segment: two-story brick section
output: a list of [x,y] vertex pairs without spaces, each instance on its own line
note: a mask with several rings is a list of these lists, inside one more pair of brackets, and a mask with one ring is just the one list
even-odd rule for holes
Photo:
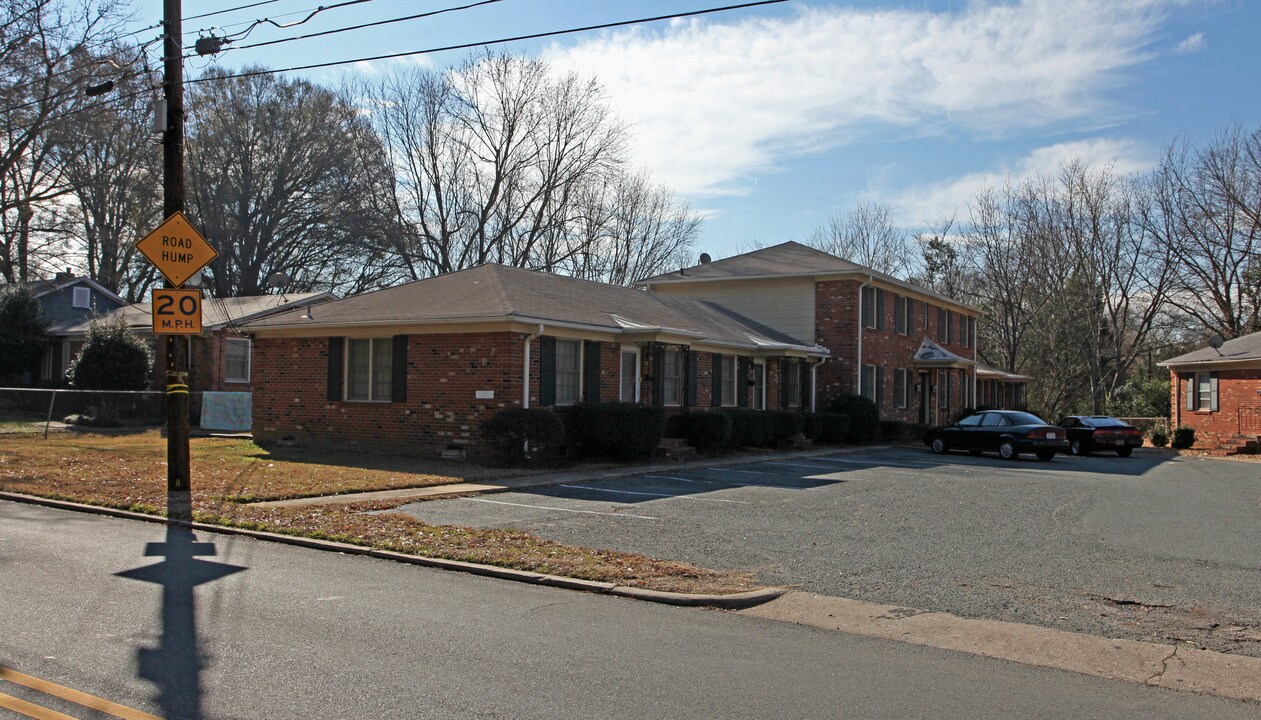
[[[881,417],[933,424],[946,423],[963,408],[976,405],[976,328],[979,310],[958,301],[802,244],[786,243],[642,280],[637,285],[660,292],[716,303],[791,336],[804,345],[822,345],[832,356],[818,370],[820,404],[842,394],[864,395],[878,404]],[[1024,378],[1003,373],[1006,383],[1020,383]],[[995,401],[1011,402],[1020,393],[1014,392]]]
[[666,406],[672,413],[726,407],[810,410],[815,406],[815,371],[829,351],[710,302],[492,264],[477,267],[255,320],[245,327],[253,335],[253,432],[260,442],[285,440],[424,452],[483,448],[479,424],[504,408],[569,405],[584,401],[621,401]]
[[1215,348],[1210,346],[1157,363],[1170,371],[1172,425],[1193,427],[1196,432],[1196,448],[1226,452],[1255,451],[1261,436],[1261,333],[1254,333],[1227,341]]

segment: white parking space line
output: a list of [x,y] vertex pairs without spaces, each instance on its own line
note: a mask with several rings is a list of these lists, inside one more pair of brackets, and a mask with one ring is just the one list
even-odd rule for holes
[[547,506],[542,506],[502,501],[498,501],[481,498],[467,498],[473,501],[501,505],[521,507],[535,509],[555,511],[597,515],[650,520],[655,521],[660,519],[655,517],[621,513],[613,513],[592,511],[571,509]]
[[798,467],[805,468],[834,470],[831,466],[817,465],[803,464],[772,461],[767,461],[763,463],[781,466]]
[[777,486],[760,483],[744,483],[697,479],[692,479],[677,477],[644,475],[645,478],[661,479],[670,480],[687,483],[695,483],[713,485],[720,485],[730,487],[775,487]]
[[763,471],[742,470],[729,468],[713,468],[714,471],[729,472],[747,474],[770,475],[775,474]]
[[698,501],[719,502],[739,504],[750,504],[745,502],[726,499],[712,498],[699,498],[686,495],[619,490],[615,489],[601,488],[579,485],[566,485],[562,484],[557,487],[627,495],[668,498],[675,498]]

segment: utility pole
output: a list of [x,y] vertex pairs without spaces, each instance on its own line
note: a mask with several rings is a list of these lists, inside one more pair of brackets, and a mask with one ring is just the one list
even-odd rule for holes
[[[189,445],[190,428],[188,382],[188,340],[181,336],[168,335],[166,341],[167,441],[168,518],[191,520],[190,458]],[[163,137],[164,218],[183,211],[185,206],[183,160],[184,128],[181,0],[164,0],[164,95],[166,102],[166,125]],[[178,287],[167,280],[164,288]]]

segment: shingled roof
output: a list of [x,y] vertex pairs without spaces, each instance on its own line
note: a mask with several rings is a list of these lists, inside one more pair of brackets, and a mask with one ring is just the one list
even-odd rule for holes
[[639,280],[635,284],[642,287],[698,282],[743,280],[788,277],[811,277],[823,275],[850,275],[873,278],[884,284],[902,288],[912,293],[936,299],[976,312],[971,306],[933,291],[800,243],[789,241],[777,245]]
[[1261,362],[1261,331],[1229,340],[1216,350],[1209,346],[1157,363],[1163,367],[1174,367],[1190,365],[1201,365],[1217,363],[1238,363]]
[[245,324],[247,329],[258,331],[281,328],[302,328],[315,333],[327,333],[330,329],[378,325],[398,326],[511,320],[559,324],[618,333],[667,332],[739,347],[784,347],[822,355],[827,352],[711,303],[496,264],[487,264],[322,304],[309,313],[301,309],[280,313]]
[[[305,307],[313,303],[322,303],[337,298],[333,294],[325,292],[291,293],[284,295],[247,296],[227,298],[207,298],[203,299],[202,318],[203,327],[211,329],[238,324],[286,307],[297,306]],[[133,303],[113,310],[103,315],[104,319],[111,320],[121,317],[126,325],[135,329],[152,328],[151,303]],[[86,333],[92,320],[86,319],[60,330],[62,334]]]

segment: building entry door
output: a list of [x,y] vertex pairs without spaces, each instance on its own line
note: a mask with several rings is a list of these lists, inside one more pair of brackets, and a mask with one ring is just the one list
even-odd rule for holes
[[926,372],[919,372],[919,422],[926,425],[930,423],[929,415],[932,395],[930,385],[930,380],[931,374]]

